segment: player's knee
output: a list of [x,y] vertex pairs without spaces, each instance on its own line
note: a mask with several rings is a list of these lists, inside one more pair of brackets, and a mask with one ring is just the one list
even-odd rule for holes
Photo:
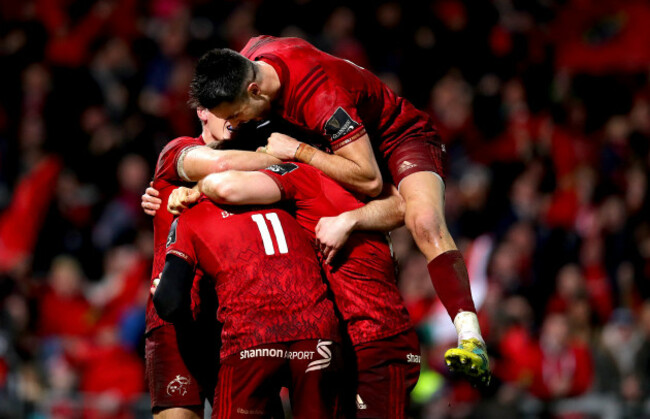
[[408,212],[407,213],[405,220],[407,227],[411,233],[416,243],[422,244],[426,243],[434,247],[445,240],[447,234],[448,234],[444,223],[444,219],[433,210],[424,210],[426,211]]

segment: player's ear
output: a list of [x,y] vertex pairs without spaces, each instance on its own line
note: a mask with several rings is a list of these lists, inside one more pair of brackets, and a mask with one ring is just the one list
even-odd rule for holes
[[205,108],[200,106],[196,108],[197,116],[201,121],[203,124],[207,123],[208,116],[207,114],[209,111]]
[[257,98],[262,95],[261,94],[261,89],[258,83],[254,82],[251,82],[247,87],[247,91],[249,95],[253,98]]

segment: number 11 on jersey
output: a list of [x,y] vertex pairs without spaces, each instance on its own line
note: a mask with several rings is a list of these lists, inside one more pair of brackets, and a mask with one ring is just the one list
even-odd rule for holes
[[288,248],[282,226],[276,213],[266,213],[266,220],[262,214],[254,214],[250,217],[257,225],[261,235],[266,255],[271,255],[275,254],[275,250],[271,236],[266,222],[267,219],[271,224],[276,240],[279,253],[284,254],[288,253]]

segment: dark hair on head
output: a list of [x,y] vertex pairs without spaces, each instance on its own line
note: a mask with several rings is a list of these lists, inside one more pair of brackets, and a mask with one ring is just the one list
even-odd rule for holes
[[225,48],[210,50],[201,57],[195,70],[194,76],[190,84],[189,97],[189,104],[194,108],[200,106],[211,109],[225,102],[230,103],[236,101],[244,94],[246,84],[255,79],[255,70],[252,62],[240,54],[230,49]]

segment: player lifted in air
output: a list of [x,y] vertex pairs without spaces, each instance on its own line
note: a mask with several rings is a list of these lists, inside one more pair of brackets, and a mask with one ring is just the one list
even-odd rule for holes
[[394,93],[372,73],[349,62],[324,53],[302,39],[261,36],[251,39],[240,53],[227,49],[215,49],[205,54],[198,63],[190,91],[191,96],[196,103],[235,126],[273,113],[310,132],[321,134],[329,143],[334,154],[326,153],[288,136],[277,133],[270,135],[265,151],[282,160],[295,160],[313,165],[352,190],[371,196],[379,195],[384,179],[397,186],[406,204],[405,222],[417,245],[428,261],[428,268],[432,282],[458,333],[458,348],[449,349],[445,355],[447,365],[472,381],[486,384],[490,379],[489,364],[470,291],[467,268],[446,226],[444,214],[444,164],[445,152],[431,118]]

